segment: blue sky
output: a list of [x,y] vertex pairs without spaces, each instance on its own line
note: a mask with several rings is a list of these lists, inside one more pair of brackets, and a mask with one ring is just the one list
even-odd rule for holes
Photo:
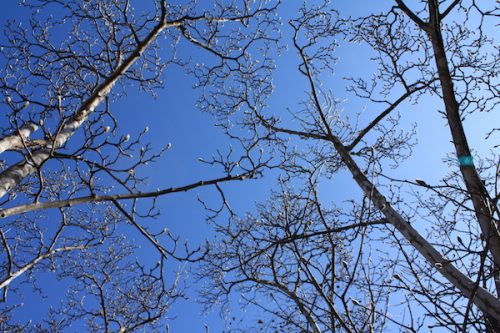
[[[194,80],[182,68],[171,66],[165,74],[165,89],[160,90],[156,99],[136,89],[128,89],[126,97],[114,103],[111,107],[120,124],[119,136],[129,133],[135,134],[147,126],[150,130],[146,141],[151,141],[156,149],[171,142],[171,147],[159,162],[142,169],[143,175],[149,178],[147,189],[164,188],[192,183],[200,180],[219,177],[223,174],[218,170],[199,162],[200,157],[207,159],[218,149],[227,150],[228,141],[219,128],[214,127],[215,121],[211,115],[196,108],[196,104],[200,91],[193,90]],[[214,188],[205,188],[187,193],[176,194],[160,198],[158,206],[163,214],[155,223],[167,227],[176,235],[189,242],[193,247],[211,237],[211,229],[205,221],[206,213],[198,201],[198,197],[217,204],[219,198]],[[40,275],[40,283],[44,286],[46,299],[34,293],[28,288],[24,288],[23,299],[19,299],[13,295],[8,299],[12,302],[24,302],[23,306],[15,312],[19,320],[38,320],[43,318],[50,305],[58,303],[58,298],[63,298],[66,286],[64,281],[57,281],[50,273]],[[169,316],[177,318],[170,323],[171,332],[204,332],[204,324],[209,322],[212,332],[222,331],[223,323],[217,315],[212,314],[207,317],[201,314],[201,307],[192,299],[188,301],[179,300]],[[231,194],[231,204],[240,209],[252,209],[253,201],[266,199],[266,185],[271,184],[270,180],[242,182],[222,186]],[[19,8],[17,0],[8,0],[3,4],[3,9],[0,13],[0,23],[4,25],[9,18],[24,21],[28,18],[27,11]],[[142,246],[142,250],[136,254],[146,261],[155,262],[159,257],[136,232],[130,232],[129,238]],[[207,53],[191,48],[178,50],[181,56],[197,58],[210,57]],[[181,268],[181,264],[170,260],[171,272]],[[189,292],[191,297],[197,297],[191,288]],[[245,192],[248,196],[232,195]],[[198,53],[191,54],[192,50]]]
[[[211,115],[196,108],[196,104],[200,91],[193,89],[194,80],[179,67],[170,67],[165,74],[166,88],[160,91],[155,99],[148,95],[133,89],[127,91],[128,96],[113,104],[112,108],[120,123],[121,133],[132,133],[149,126],[148,138],[157,148],[171,142],[172,147],[159,162],[142,170],[149,178],[149,189],[162,188],[195,182],[203,179],[220,176],[220,172],[198,161],[199,157],[208,158],[218,149],[226,150],[230,142],[220,129],[213,126],[215,122]],[[419,144],[410,158],[395,172],[398,176],[410,179],[420,178],[428,181],[437,180],[446,170],[446,165],[441,161],[452,148],[445,120],[435,112],[443,106],[436,105],[434,100],[423,98],[417,107],[406,105],[400,108],[407,125],[418,123],[417,137]],[[205,222],[206,212],[197,200],[198,196],[208,201],[215,202],[219,199],[213,187],[190,192],[166,196],[157,201],[163,215],[155,223],[167,226],[173,233],[194,245],[212,237],[211,227]],[[287,107],[294,108],[306,89],[304,79],[295,73],[298,60],[294,50],[291,48],[276,59],[277,69],[274,75],[275,92],[269,101],[269,113],[280,114],[285,112]],[[263,202],[269,196],[269,190],[275,183],[275,173],[267,172],[266,178],[222,185],[232,206],[238,212],[253,211],[255,202]],[[171,332],[204,332],[203,323],[208,323],[212,332],[221,332],[224,324],[217,314],[217,309],[206,317],[200,313],[201,307],[193,299],[176,303],[170,315],[177,318],[170,322]],[[336,74],[322,84],[332,89],[340,98],[351,97],[342,90],[341,77],[361,75],[374,69],[358,46],[341,46],[338,52],[339,62],[336,68]],[[350,176],[341,173],[335,177],[335,189],[326,182],[320,188],[322,197],[329,201],[347,199],[360,194]],[[491,144],[484,144],[484,133],[476,130],[497,120],[493,114],[470,117],[465,128],[470,135],[471,147],[486,155],[485,149]],[[361,15],[365,12],[371,12],[379,3],[372,1],[359,2],[340,0],[333,3],[342,13]],[[43,315],[47,302],[28,295],[25,301],[27,305],[17,313],[21,317],[29,318]],[[1,4],[0,22],[13,18],[20,20],[26,19],[25,12],[19,10],[16,0],[8,0]],[[279,12],[285,22],[296,15],[299,1],[285,1]],[[202,51],[191,48],[185,49],[180,48],[179,54],[186,57],[201,58],[210,56]],[[58,282],[46,275],[47,290],[56,290],[59,298],[62,291]],[[363,108],[363,103],[349,100],[345,108]],[[291,33],[286,23],[283,27],[285,37]],[[145,243],[142,255],[147,256],[149,246]],[[257,317],[259,313],[249,312],[244,316]],[[189,294],[195,298],[194,288],[190,288]],[[365,113],[368,120],[372,111],[368,109]],[[173,268],[177,268],[178,264],[172,261]]]

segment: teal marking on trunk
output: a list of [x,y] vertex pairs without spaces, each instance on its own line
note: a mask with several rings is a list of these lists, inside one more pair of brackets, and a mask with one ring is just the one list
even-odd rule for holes
[[462,166],[466,167],[468,166],[472,166],[474,165],[472,156],[459,156],[458,159],[461,167]]

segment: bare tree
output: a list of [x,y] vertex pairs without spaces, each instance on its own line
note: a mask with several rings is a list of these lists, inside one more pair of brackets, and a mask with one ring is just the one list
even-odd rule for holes
[[[367,199],[359,206],[353,203],[348,211],[337,207],[325,209],[319,203],[315,185],[311,178],[311,183],[305,189],[298,191],[285,184],[273,194],[269,202],[258,206],[258,213],[233,220],[231,226],[219,229],[222,240],[217,248],[205,258],[211,264],[199,273],[212,281],[202,294],[208,309],[211,304],[223,300],[225,305],[230,302],[230,292],[237,289],[245,306],[255,306],[265,314],[250,325],[248,331],[262,330],[277,332],[383,331],[392,324],[398,325],[402,330],[417,331],[422,323],[417,320],[405,323],[391,316],[393,309],[389,307],[392,291],[391,285],[381,283],[385,278],[385,272],[379,269],[380,258],[367,254],[367,250],[377,239],[370,234],[381,231],[388,222],[382,218],[376,220],[378,213],[373,212]],[[393,266],[386,265],[386,269],[394,270]]]
[[[438,327],[455,332],[500,332],[500,293],[498,259],[499,226],[498,189],[500,160],[493,144],[491,153],[484,157],[471,150],[464,128],[469,116],[494,111],[498,100],[498,49],[490,33],[499,9],[494,1],[419,1],[407,6],[403,1],[397,0],[382,13],[358,18],[344,18],[327,2],[317,5],[303,5],[298,18],[290,21],[292,43],[300,61],[298,71],[307,84],[306,99],[297,107],[292,105],[289,118],[278,110],[272,114],[263,112],[247,99],[243,123],[273,144],[275,154],[282,155],[284,188],[274,194],[270,202],[259,207],[257,214],[232,219],[228,225],[220,224],[221,242],[207,259],[205,268],[211,282],[205,292],[208,301],[224,300],[230,305],[230,294],[238,289],[248,304],[265,310],[272,315],[263,319],[261,328],[270,331],[316,332],[333,331],[349,332],[384,331],[390,327],[404,331]],[[413,128],[403,125],[410,108],[419,109],[419,101],[430,98],[449,126],[454,152],[446,161],[449,171],[435,185],[419,179],[401,179],[393,169],[401,168],[401,163],[409,159],[416,144]],[[349,109],[350,104],[341,102],[344,97],[326,87],[337,59],[334,52],[337,47],[349,47],[348,42],[357,42],[373,51],[368,55],[377,67],[373,77],[347,78],[346,91],[368,107],[364,113]],[[348,203],[327,208],[329,199],[317,194],[320,184],[332,184],[331,179],[347,170],[361,192]],[[499,129],[493,126],[481,130],[491,139]]]
[[182,289],[177,285],[179,280],[175,279],[167,287],[163,267],[166,263],[163,258],[153,267],[148,269],[138,262],[130,262],[135,248],[126,244],[124,239],[109,238],[110,243],[105,251],[95,248],[87,251],[73,252],[74,256],[66,256],[62,259],[64,265],[58,274],[60,279],[74,279],[79,282],[72,285],[59,308],[52,308],[47,320],[36,326],[36,330],[44,330],[53,332],[60,331],[79,324],[86,326],[88,331],[99,332],[126,332],[140,330],[146,327],[151,331],[161,331],[165,323],[158,320],[167,317],[167,313],[173,301],[182,296]]
[[[271,58],[264,52],[260,58],[249,54],[255,50],[268,49],[278,36],[275,29],[278,19],[272,14],[279,1],[215,1],[209,6],[203,3],[172,3],[162,0],[144,2],[133,8],[134,1],[125,0],[101,1],[34,0],[21,2],[31,15],[26,21],[8,21],[1,44],[2,66],[0,90],[3,96],[2,106],[6,121],[1,124],[0,152],[2,156],[0,177],[1,219],[0,287],[5,314],[1,316],[0,325],[7,330],[59,331],[76,322],[86,322],[89,330],[127,332],[145,328],[156,329],[156,321],[162,319],[173,301],[180,296],[173,282],[168,284],[164,271],[167,260],[194,261],[204,254],[196,249],[178,249],[178,240],[164,225],[153,227],[146,223],[160,214],[154,202],[157,197],[205,186],[219,187],[224,182],[255,177],[268,162],[258,150],[258,140],[239,140],[239,151],[221,154],[206,162],[219,167],[220,173],[213,178],[180,185],[170,178],[172,185],[156,184],[156,190],[148,190],[141,168],[158,160],[170,147],[170,143],[160,147],[147,142],[148,127],[129,134],[122,131],[113,104],[135,86],[155,96],[164,86],[164,70],[171,65],[182,66],[197,79],[205,99],[211,98],[210,90],[231,88],[235,92],[238,88],[234,73],[244,73],[256,82],[253,87],[262,98],[270,92],[268,78],[272,69]],[[22,295],[27,290],[21,282],[29,282],[37,291],[45,288],[37,282],[37,273],[54,270],[59,277],[75,283],[70,289],[66,305],[53,312],[47,323],[18,323],[8,316],[8,309],[15,309],[16,304],[9,304],[8,290]],[[159,265],[148,261],[129,264],[135,244],[115,242],[132,228],[157,251]],[[193,63],[175,56],[178,47],[199,49],[206,58],[206,65]],[[219,100],[226,103],[226,110],[239,107],[228,97]],[[81,303],[85,296],[94,298],[95,304]]]

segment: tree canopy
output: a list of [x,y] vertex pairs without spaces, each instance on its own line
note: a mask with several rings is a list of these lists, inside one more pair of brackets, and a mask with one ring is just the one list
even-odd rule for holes
[[[24,17],[6,22],[0,44],[0,91],[3,96],[0,147],[0,245],[1,331],[73,331],[75,327],[94,332],[169,331],[175,303],[191,294],[186,270],[193,270],[194,287],[200,291],[198,301],[209,311],[219,306],[229,332],[373,332],[402,331],[500,332],[500,173],[498,111],[498,45],[493,32],[500,12],[496,1],[452,0],[391,1],[364,6],[331,1],[281,2],[277,0],[235,1],[27,0],[22,2]],[[151,136],[150,127],[167,128],[167,124],[141,125],[143,98],[160,98],[170,90],[168,82],[190,81],[194,91],[165,102],[169,120],[175,121],[173,105],[180,100],[209,114],[224,137],[220,148],[197,159],[205,171],[183,166],[166,172],[172,148],[164,133]],[[172,232],[160,197],[212,188],[198,199],[212,230],[206,244],[183,244],[191,235]],[[37,321],[22,313],[22,299],[30,293],[53,293],[54,282],[43,277],[47,274],[60,280],[64,295]],[[210,141],[195,130],[195,124],[182,140],[193,144]],[[256,204],[245,184],[253,184],[265,200]],[[171,208],[188,217],[186,202]],[[160,182],[150,175],[161,171]],[[237,315],[240,308],[250,315]],[[180,176],[185,168],[190,177]]]

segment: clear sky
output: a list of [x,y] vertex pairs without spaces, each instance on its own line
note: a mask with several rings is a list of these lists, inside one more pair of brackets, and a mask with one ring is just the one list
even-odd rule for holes
[[[170,142],[173,146],[158,162],[143,169],[143,174],[149,177],[149,189],[162,188],[190,183],[209,178],[220,176],[220,172],[198,161],[198,158],[208,158],[218,149],[226,150],[230,143],[220,129],[213,126],[215,122],[211,115],[196,108],[196,102],[201,91],[193,89],[194,80],[180,68],[171,66],[165,74],[166,87],[155,98],[133,89],[127,90],[127,96],[115,103],[111,107],[120,124],[121,133],[134,133],[149,126],[148,138],[157,148]],[[401,177],[435,180],[447,169],[442,159],[451,149],[448,129],[444,120],[436,112],[443,105],[434,105],[432,101],[423,99],[417,107],[406,105],[402,107],[407,124],[418,123],[417,137],[419,142],[412,157],[394,174]],[[173,233],[195,245],[213,237],[212,229],[205,221],[206,212],[197,200],[198,196],[205,200],[214,202],[219,198],[214,188],[205,188],[187,193],[175,194],[160,198],[158,204],[162,214],[156,223],[168,226]],[[279,114],[290,108],[296,107],[298,100],[304,97],[305,81],[295,73],[298,62],[294,49],[290,48],[277,60],[277,69],[274,75],[275,92],[269,101],[269,112]],[[204,332],[204,323],[208,323],[212,332],[222,332],[223,324],[216,311],[206,316],[200,313],[201,307],[195,303],[195,285],[191,285],[187,292],[193,299],[177,301],[170,314],[176,318],[170,322],[171,332]],[[269,195],[269,189],[275,184],[276,174],[270,171],[263,179],[226,184],[222,186],[233,208],[240,213],[254,210],[254,204],[265,200]],[[350,97],[342,89],[341,77],[360,75],[374,69],[365,54],[354,46],[341,45],[338,51],[339,61],[335,75],[323,85],[336,92],[339,98]],[[359,192],[350,177],[343,177],[332,190],[327,182],[320,188],[322,197],[329,200],[346,200]],[[42,316],[48,304],[55,299],[52,295],[45,301],[26,290],[25,306],[16,311],[19,318],[27,319]],[[475,131],[485,123],[495,121],[495,115],[484,117],[471,118],[466,127],[470,137],[472,146],[477,152],[490,145],[484,145],[484,133]],[[341,0],[333,2],[342,13],[362,15],[380,5],[375,1],[356,1]],[[16,0],[3,0],[0,15],[0,23],[4,24],[7,19],[27,20],[26,12],[19,9]],[[299,2],[285,0],[279,12],[285,22],[296,15]],[[46,288],[55,292],[56,297],[63,297],[63,290],[60,283],[47,274],[43,279]],[[182,48],[178,51],[180,56],[198,58],[211,56],[202,51]],[[152,252],[144,242],[143,249],[139,254],[147,257]],[[345,107],[362,108],[362,103],[348,101]],[[289,27],[285,23],[283,30],[285,38],[291,33]],[[258,313],[249,312],[246,316],[257,317]],[[140,243],[139,235],[131,235]],[[172,261],[172,267],[177,268],[178,264]],[[2,116],[0,122],[6,121]],[[335,190],[340,186],[342,191]]]

